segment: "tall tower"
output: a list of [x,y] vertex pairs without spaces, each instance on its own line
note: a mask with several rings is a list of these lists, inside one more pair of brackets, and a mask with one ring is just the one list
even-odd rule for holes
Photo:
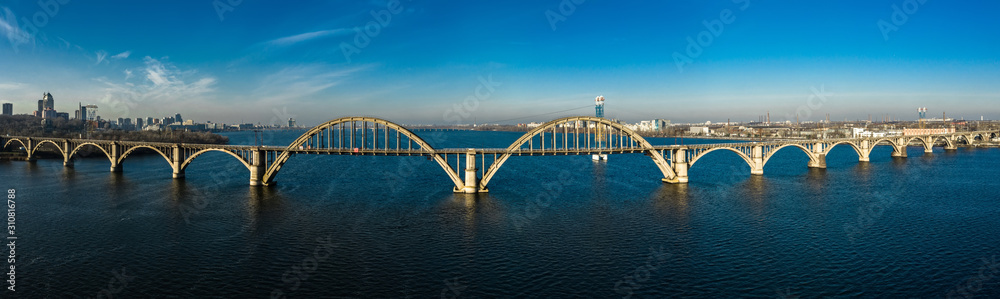
[[602,96],[598,96],[595,100],[595,103],[596,117],[600,118],[604,118],[604,107],[605,99],[602,94]]
[[[595,144],[598,149],[603,148],[607,136],[606,136],[602,126],[598,124],[595,124]],[[602,95],[595,98],[595,107],[596,117],[600,118],[604,118],[604,107],[605,99]],[[593,155],[593,161],[600,161],[602,160],[607,161],[607,154],[598,153]]]
[[49,109],[54,110],[54,101],[53,96],[49,93],[46,92],[43,96],[43,110],[45,109]]

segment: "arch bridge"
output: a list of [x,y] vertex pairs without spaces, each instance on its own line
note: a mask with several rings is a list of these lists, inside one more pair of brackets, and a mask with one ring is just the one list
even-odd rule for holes
[[137,150],[147,150],[159,155],[170,165],[174,179],[184,178],[185,169],[206,152],[223,152],[233,157],[249,170],[251,186],[274,186],[276,176],[291,157],[298,155],[405,156],[424,156],[438,164],[454,185],[453,191],[465,193],[489,192],[487,186],[506,162],[517,156],[596,155],[641,153],[647,155],[663,176],[661,180],[668,183],[688,183],[688,169],[708,154],[717,151],[733,152],[751,167],[751,175],[763,175],[763,168],[778,151],[792,147],[807,154],[810,168],[826,168],[826,156],[837,146],[847,146],[857,153],[860,162],[868,162],[875,146],[892,146],[892,157],[905,158],[907,146],[922,146],[928,154],[936,144],[953,151],[961,144],[971,145],[998,137],[998,131],[981,131],[913,136],[782,141],[692,145],[653,145],[637,133],[620,124],[603,118],[579,116],[557,119],[538,126],[523,135],[507,148],[483,148],[437,149],[412,131],[396,123],[373,117],[346,117],[332,120],[310,129],[287,146],[251,146],[121,141],[10,136],[0,136],[4,150],[19,150],[27,153],[27,161],[36,161],[39,151],[57,152],[63,159],[64,166],[71,167],[83,151],[100,154],[109,160],[111,172],[122,172],[125,159]]

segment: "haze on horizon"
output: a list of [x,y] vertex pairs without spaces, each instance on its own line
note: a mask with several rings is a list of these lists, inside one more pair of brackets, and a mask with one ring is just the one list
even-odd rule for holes
[[[279,2],[229,0],[197,1],[72,1],[65,4],[39,6],[39,0],[0,2],[0,102],[15,102],[15,113],[30,113],[43,92],[53,93],[58,111],[72,113],[78,102],[99,105],[102,118],[163,116],[179,113],[195,121],[279,123],[290,117],[306,125],[348,115],[372,115],[407,124],[427,124],[546,121],[566,115],[593,115],[593,97],[606,96],[606,116],[629,121],[658,118],[681,122],[751,121],[770,111],[772,121],[793,120],[798,110],[802,121],[860,119],[888,114],[901,119],[916,119],[916,107],[929,107],[931,116],[1000,119],[1000,76],[999,3],[992,1],[764,1],[750,0],[635,2],[628,4],[599,0],[493,1],[309,1]],[[826,101],[815,101],[818,90]]]

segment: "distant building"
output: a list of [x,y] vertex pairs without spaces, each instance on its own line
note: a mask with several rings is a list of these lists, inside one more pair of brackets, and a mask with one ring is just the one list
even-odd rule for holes
[[4,103],[2,107],[2,115],[13,115],[13,104],[11,103]]
[[69,113],[56,113],[56,118],[62,118],[68,121],[69,119]]
[[296,122],[293,118],[289,118],[288,121],[288,127],[294,127],[296,126]]
[[706,135],[710,133],[710,129],[709,127],[701,126],[702,127],[697,126],[693,126],[689,128],[689,133],[695,135],[702,134]]
[[34,114],[37,117],[42,117],[44,109],[44,100],[38,100],[38,104],[37,109]]
[[150,117],[146,117],[144,125],[150,125],[154,124],[154,118]]
[[173,122],[179,123],[183,123],[184,120],[183,119],[179,113],[174,116]]
[[938,129],[903,129],[903,135],[906,136],[924,135],[941,134],[947,134],[956,132],[956,128],[940,128]]
[[54,107],[54,99],[51,94],[47,92],[43,94],[43,109],[48,109],[55,110]]
[[43,112],[42,117],[43,118],[48,119],[57,117],[57,112],[54,110],[46,108]]
[[136,118],[135,121],[135,130],[137,131],[142,130],[142,129],[144,126],[144,119],[142,118]]

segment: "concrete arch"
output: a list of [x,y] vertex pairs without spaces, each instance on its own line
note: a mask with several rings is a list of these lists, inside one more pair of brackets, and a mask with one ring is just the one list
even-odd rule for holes
[[812,152],[807,148],[799,144],[786,144],[788,145],[783,145],[770,151],[764,158],[761,167],[764,167],[770,159],[775,154],[784,148],[793,147],[797,148],[803,151],[809,158],[811,162],[815,162],[816,158]]
[[69,159],[73,159],[71,158],[75,156],[76,152],[77,154],[83,147],[88,146],[92,146],[97,148],[101,150],[106,156],[110,161],[112,158],[110,153],[101,146],[99,144],[88,142],[85,143],[82,143],[78,145],[73,149],[69,155]]
[[164,158],[168,164],[172,166],[173,162],[171,161],[170,156],[166,154],[160,150],[154,147],[143,145],[138,145],[130,148],[122,153],[118,158],[115,165],[121,165],[123,161],[127,158],[130,153],[137,149],[144,148],[148,149],[152,149]]
[[47,143],[53,145],[58,149],[60,154],[64,156],[64,159],[68,159],[62,146],[53,141],[49,140],[43,140],[34,145],[34,147],[30,152],[29,157],[34,155],[35,152],[43,145]]
[[852,142],[848,141],[843,141],[835,143],[834,143],[830,145],[825,149],[824,154],[829,154],[830,151],[834,148],[840,145],[847,145],[851,147],[856,153],[859,157],[860,158],[866,157],[871,154],[869,153],[871,152],[866,153],[856,144]]
[[954,142],[958,142],[964,140],[965,144],[969,145],[973,144],[973,140],[970,140],[969,136],[963,135],[956,135],[955,138]]
[[538,135],[542,133],[557,127],[562,124],[573,123],[582,121],[609,126],[620,131],[621,133],[630,138],[638,144],[640,150],[644,151],[651,156],[654,162],[663,174],[665,178],[672,179],[676,177],[675,173],[661,153],[655,150],[651,144],[637,133],[622,125],[604,118],[585,116],[574,116],[552,120],[524,134],[507,148],[507,152],[495,161],[485,173],[480,182],[479,188],[483,191],[495,174],[512,155],[515,151]]
[[693,167],[695,163],[703,157],[712,152],[719,151],[719,150],[728,151],[726,150],[736,153],[740,157],[752,168],[754,167],[753,160],[748,156],[742,152],[734,148],[728,147],[723,147],[719,148],[714,148],[700,153],[689,161],[689,169]]
[[879,144],[884,141],[888,141],[894,148],[899,147],[899,146],[895,140],[888,138],[880,138],[882,139],[878,139],[871,143],[871,147],[873,148]]
[[249,170],[250,168],[250,162],[245,160],[244,158],[231,151],[226,150],[222,149],[204,149],[191,155],[181,164],[180,169],[182,171],[192,163],[194,159],[205,153],[214,151],[217,152],[222,152],[230,155],[234,157],[241,163]]
[[10,138],[12,139],[8,139],[5,143],[3,148],[7,148],[9,145],[16,141],[17,143],[21,144],[21,147],[25,149],[26,152],[31,152],[31,149],[28,148],[25,142],[21,140],[18,138]]
[[954,148],[955,146],[954,142],[947,136],[935,136],[931,142],[931,146],[940,140],[944,140],[947,146],[947,148]]
[[289,158],[291,154],[290,150],[297,148],[325,129],[332,127],[339,124],[351,122],[367,122],[382,125],[389,129],[395,130],[412,141],[417,144],[422,152],[432,157],[446,172],[457,188],[464,188],[464,183],[457,172],[451,167],[441,155],[435,153],[434,149],[420,137],[411,131],[400,125],[383,119],[368,117],[344,117],[328,121],[309,130],[301,135],[287,147],[288,150],[282,152],[271,165],[269,165],[261,180],[265,186],[271,183],[283,165]]

